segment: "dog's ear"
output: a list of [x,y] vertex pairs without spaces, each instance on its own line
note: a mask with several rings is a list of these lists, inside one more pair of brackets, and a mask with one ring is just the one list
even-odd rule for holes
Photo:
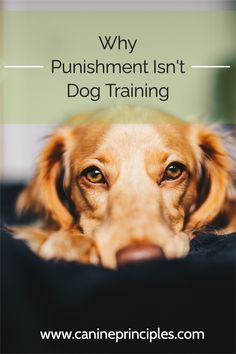
[[227,196],[229,188],[232,184],[232,164],[228,152],[224,149],[222,138],[216,133],[204,127],[194,127],[196,132],[198,156],[197,157],[201,171],[201,175],[198,184],[198,192],[197,202],[195,206],[195,209],[190,216],[186,228],[190,230],[198,230],[213,221],[220,212],[224,209],[224,205],[227,201]]
[[69,164],[67,156],[68,156],[68,145],[70,141],[71,127],[64,127],[58,129],[50,136],[48,141],[41,153],[38,162],[35,175],[30,183],[18,198],[17,207],[18,212],[33,212],[37,214],[42,214],[47,218],[66,228],[70,226],[73,220],[73,218],[67,204],[65,193],[64,193],[69,182]]

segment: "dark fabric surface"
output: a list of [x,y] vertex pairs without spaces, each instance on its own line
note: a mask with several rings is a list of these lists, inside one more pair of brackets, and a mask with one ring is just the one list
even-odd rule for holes
[[[201,235],[192,241],[190,255],[184,259],[167,261],[163,260],[128,266],[118,271],[113,271],[99,267],[52,261],[44,261],[31,252],[22,241],[15,240],[6,232],[2,232],[1,245],[1,261],[2,281],[1,288],[2,336],[1,345],[2,353],[81,353],[86,352],[123,353],[127,352],[144,353],[235,353],[235,253],[236,233],[227,236]],[[62,340],[41,340],[39,330],[95,330],[99,328],[105,330],[135,330],[156,329],[158,326],[163,330],[204,330],[205,340],[157,340],[150,343],[144,340],[122,341],[116,344],[112,340],[94,341]],[[20,187],[5,187],[2,202],[2,220],[14,224],[13,202]]]

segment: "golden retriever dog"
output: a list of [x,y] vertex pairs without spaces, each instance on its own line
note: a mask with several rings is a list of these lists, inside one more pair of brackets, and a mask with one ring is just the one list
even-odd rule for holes
[[235,230],[235,201],[233,194],[232,164],[229,155],[225,149],[220,135],[199,124],[189,124],[167,114],[151,109],[127,106],[102,110],[75,117],[53,132],[40,155],[35,174],[31,182],[22,193],[19,198],[17,207],[20,212],[33,212],[40,217],[37,224],[16,229],[16,237],[26,240],[32,250],[45,259],[61,259],[101,265],[112,268],[133,262],[151,259],[183,257],[188,254],[190,240],[200,232],[209,231],[222,234]]

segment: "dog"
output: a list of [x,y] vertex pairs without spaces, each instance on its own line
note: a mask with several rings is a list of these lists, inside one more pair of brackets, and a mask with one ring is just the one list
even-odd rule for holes
[[156,110],[132,106],[120,106],[74,117],[52,133],[40,155],[34,177],[18,199],[17,208],[20,213],[32,212],[40,218],[37,224],[15,228],[15,237],[26,240],[32,250],[45,259],[61,259],[93,264],[100,264],[106,267],[114,268],[134,262],[152,259],[185,257],[188,253],[190,240],[201,232],[209,231],[222,234],[234,231],[236,227],[235,212],[235,199],[233,189],[233,164],[220,135],[200,124],[190,124],[168,114]]

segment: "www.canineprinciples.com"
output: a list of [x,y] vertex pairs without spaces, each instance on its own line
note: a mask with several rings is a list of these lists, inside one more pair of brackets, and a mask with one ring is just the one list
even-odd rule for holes
[[113,340],[117,343],[121,340],[145,340],[151,343],[156,340],[205,340],[205,335],[204,331],[192,330],[193,331],[185,330],[174,331],[172,330],[168,331],[162,330],[159,326],[154,330],[147,328],[144,330],[132,330],[130,327],[126,330],[109,330],[111,331],[98,329],[94,330],[88,330],[66,331],[40,331],[41,339],[46,340]]

